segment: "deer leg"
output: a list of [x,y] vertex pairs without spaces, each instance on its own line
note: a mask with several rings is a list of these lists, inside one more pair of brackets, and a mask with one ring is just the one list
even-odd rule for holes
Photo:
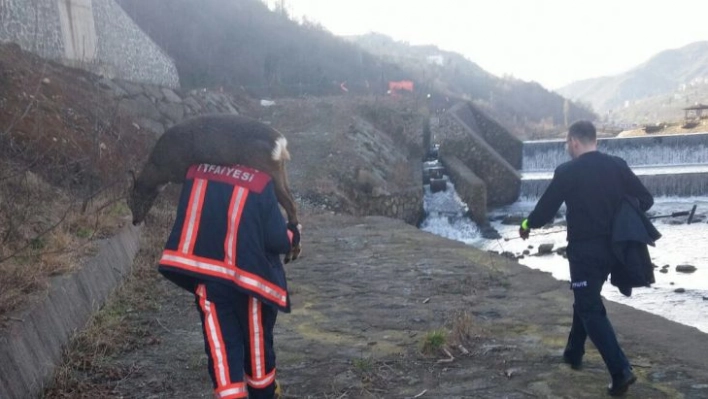
[[286,211],[288,222],[297,225],[299,224],[297,213],[297,208],[292,194],[288,186],[287,178],[285,172],[284,165],[282,162],[281,165],[280,172],[273,174],[274,187],[276,196],[279,202]]
[[[288,186],[287,179],[285,172],[285,168],[284,161],[281,165],[280,172],[273,175],[273,179],[275,191],[278,202],[282,205],[286,212],[289,226],[292,228],[296,228],[299,232],[301,228],[297,215],[297,208],[292,194]],[[284,261],[287,263],[298,258],[302,250],[300,242],[293,246],[290,253],[286,254]]]

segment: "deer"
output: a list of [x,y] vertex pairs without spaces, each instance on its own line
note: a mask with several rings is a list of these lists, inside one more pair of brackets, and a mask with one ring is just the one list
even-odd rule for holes
[[133,179],[132,185],[127,201],[133,217],[133,225],[140,225],[145,219],[162,189],[169,183],[179,184],[184,183],[189,166],[197,164],[228,165],[237,164],[253,168],[266,173],[272,178],[277,199],[287,214],[288,228],[296,236],[292,250],[285,258],[286,263],[297,258],[302,250],[299,241],[300,227],[295,200],[290,190],[286,173],[285,162],[291,158],[287,148],[287,140],[279,131],[255,119],[233,114],[208,114],[187,119],[167,129],[154,146],[147,160],[138,176],[131,172]]

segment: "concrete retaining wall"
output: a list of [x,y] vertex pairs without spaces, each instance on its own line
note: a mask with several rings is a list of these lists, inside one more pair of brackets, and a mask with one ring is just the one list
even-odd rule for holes
[[484,225],[488,224],[487,215],[487,191],[485,182],[477,176],[462,162],[456,156],[450,156],[440,159],[446,168],[448,174],[455,186],[455,190],[463,201],[468,205],[470,218],[476,223],[480,225]]
[[111,78],[117,78],[175,88],[179,86],[179,79],[175,64],[132,20],[114,0],[0,0],[0,41],[17,43],[24,49],[37,54],[45,58],[57,60],[74,67],[78,67]]
[[129,224],[114,237],[106,240],[102,243],[98,254],[92,258],[77,272],[53,279],[49,290],[41,300],[21,314],[14,316],[0,332],[0,399],[23,399],[37,397],[41,392],[45,384],[51,380],[56,366],[61,360],[62,350],[74,332],[84,327],[91,316],[104,302],[108,296],[130,270],[139,247],[139,229]]

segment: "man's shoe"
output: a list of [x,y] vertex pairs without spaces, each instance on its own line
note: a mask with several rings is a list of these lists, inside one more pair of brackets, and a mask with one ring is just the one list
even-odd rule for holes
[[613,376],[612,383],[608,387],[608,394],[611,396],[620,396],[624,395],[627,391],[630,385],[636,382],[637,378],[631,371],[627,370],[618,377]]
[[576,370],[581,370],[582,368],[582,358],[576,360],[569,357],[564,354],[563,356],[563,360],[566,364],[570,365],[571,369]]

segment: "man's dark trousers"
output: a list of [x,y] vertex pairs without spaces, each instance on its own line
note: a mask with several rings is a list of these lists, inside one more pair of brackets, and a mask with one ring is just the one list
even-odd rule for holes
[[608,276],[613,263],[617,261],[611,250],[610,237],[592,239],[569,242],[567,253],[570,265],[571,281],[571,288],[574,294],[573,321],[564,355],[569,360],[574,363],[579,362],[584,353],[585,340],[588,336],[600,353],[611,375],[618,375],[630,369],[629,362],[619,345],[615,333],[609,320],[600,294],[602,287]]

